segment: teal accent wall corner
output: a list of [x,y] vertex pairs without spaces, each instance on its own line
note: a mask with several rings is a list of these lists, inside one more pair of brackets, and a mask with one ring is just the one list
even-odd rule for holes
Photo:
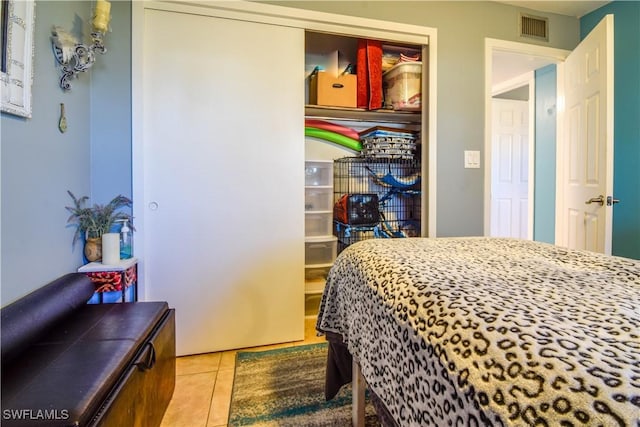
[[640,1],[615,1],[581,18],[580,23],[580,34],[582,40],[606,14],[614,14],[614,192],[613,196],[622,201],[613,208],[613,223],[612,254],[631,258],[640,259]]
[[534,206],[534,240],[553,244],[555,240],[556,157],[557,83],[557,66],[553,64],[535,71],[535,170],[534,175],[535,183]]

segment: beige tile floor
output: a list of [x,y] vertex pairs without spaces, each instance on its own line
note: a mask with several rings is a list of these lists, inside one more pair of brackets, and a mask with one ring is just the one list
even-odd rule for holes
[[[235,358],[237,350],[198,355],[178,357],[176,363],[176,384],[173,396],[160,427],[226,427],[227,423],[234,375]],[[325,338],[316,336],[315,327],[316,318],[308,316],[305,320],[305,341],[300,341],[253,348],[244,350],[261,350],[293,346],[320,342],[324,342]]]

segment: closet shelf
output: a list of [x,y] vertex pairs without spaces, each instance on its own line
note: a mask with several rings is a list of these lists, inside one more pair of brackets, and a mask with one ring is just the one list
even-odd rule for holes
[[348,108],[328,107],[313,105],[305,105],[305,114],[307,118],[311,117],[321,119],[335,119],[387,123],[414,124],[421,124],[421,112],[410,112],[386,110],[377,110],[373,111],[369,110],[354,108]]

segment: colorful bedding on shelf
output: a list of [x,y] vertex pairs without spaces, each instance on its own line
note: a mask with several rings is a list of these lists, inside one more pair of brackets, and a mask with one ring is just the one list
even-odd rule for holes
[[640,426],[640,261],[563,248],[519,239],[479,238],[443,238],[371,239],[352,244],[339,255],[328,277],[317,320],[317,331],[341,336],[351,355],[357,359],[369,387],[382,401],[397,426],[430,426],[465,425],[492,426],[565,425]]

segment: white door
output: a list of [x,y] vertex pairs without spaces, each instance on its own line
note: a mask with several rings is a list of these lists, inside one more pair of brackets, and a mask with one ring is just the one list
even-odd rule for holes
[[572,248],[582,249],[611,254],[612,206],[607,204],[607,197],[612,197],[613,185],[613,16],[607,15],[569,56],[564,65],[564,87],[565,99],[564,116],[561,127],[563,131],[558,153],[561,170],[559,174],[557,226],[558,233],[556,240],[558,244]]
[[176,309],[178,355],[193,354],[304,339],[304,136],[304,35],[301,29],[193,14],[145,9],[144,24],[142,77],[143,91],[144,224],[145,300],[165,300]]
[[529,179],[528,116],[528,101],[523,101],[493,98],[492,103],[492,154],[491,171],[492,177],[491,192],[491,237],[505,237],[528,238],[528,191]]

